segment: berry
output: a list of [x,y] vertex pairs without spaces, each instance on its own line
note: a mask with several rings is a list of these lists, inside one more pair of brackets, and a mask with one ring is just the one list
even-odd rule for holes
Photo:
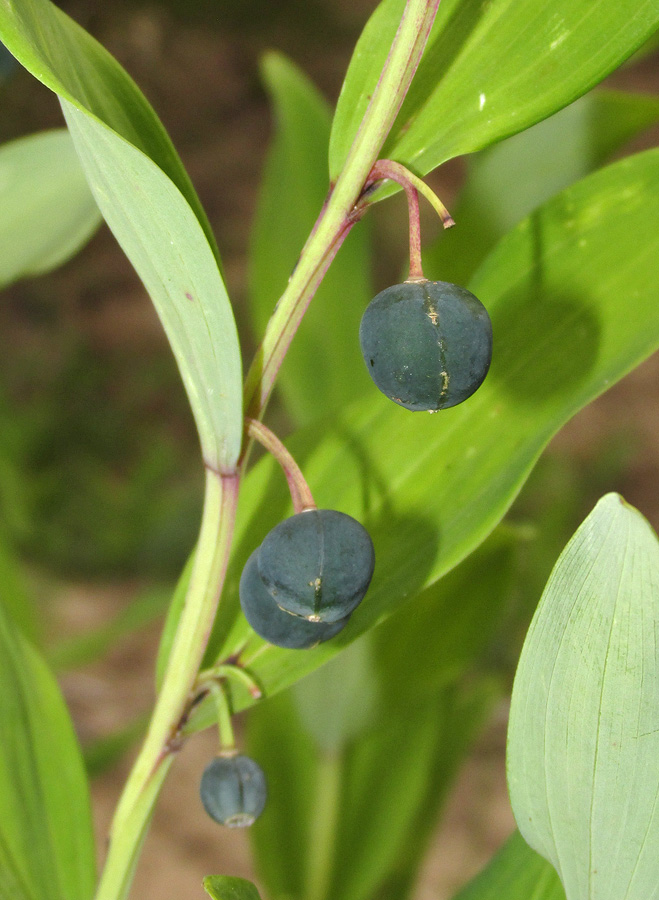
[[251,825],[262,812],[266,803],[267,789],[264,773],[255,761],[244,755],[235,755],[228,757],[217,757],[205,768],[200,785],[200,794],[203,805],[209,816],[219,823],[231,827],[245,827]]
[[393,401],[410,410],[437,410],[453,406],[467,399],[482,383],[490,366],[492,351],[492,329],[487,310],[476,297],[464,288],[445,282],[420,281],[395,285],[379,293],[371,302],[363,315],[360,327],[360,343],[367,368],[377,387]]
[[258,572],[257,559],[258,549],[250,557],[243,570],[239,588],[241,607],[248,622],[257,633],[271,644],[288,649],[304,649],[312,647],[333,637],[347,624],[347,618],[334,623],[311,622],[301,617],[292,615],[280,608],[263,583]]
[[334,623],[344,619],[352,613],[365,594],[373,574],[375,560],[373,544],[368,533],[359,522],[345,514],[334,510],[312,509],[297,514],[282,522],[269,532],[258,551],[258,571],[263,583],[280,608],[312,622]]

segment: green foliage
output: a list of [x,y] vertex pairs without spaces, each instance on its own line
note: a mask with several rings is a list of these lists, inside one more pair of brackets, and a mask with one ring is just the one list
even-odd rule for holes
[[[452,157],[481,149],[540,121],[582,95],[628,58],[659,27],[659,10],[652,0],[559,0],[539,5],[536,0],[447,0],[441,3],[427,50],[382,153],[424,174]],[[337,176],[373,90],[406,1],[384,0],[371,18],[360,38],[343,86],[333,126],[330,147],[330,176]]]
[[255,886],[250,882],[244,879],[235,877],[214,875],[205,877],[203,881],[204,890],[215,900],[260,900],[260,896]]
[[218,469],[231,468],[236,462],[242,441],[241,361],[235,324],[209,227],[186,174],[154,112],[126,74],[96,42],[48,0],[26,0],[18,5],[5,1],[0,7],[0,33],[10,50],[39,79],[58,94],[77,150],[99,208],[149,291],[174,351],[194,414],[206,463]]
[[465,184],[453,209],[457,225],[425,249],[423,255],[424,267],[428,275],[463,284],[471,278],[480,263],[503,235],[553,195],[596,169],[635,136],[659,120],[659,98],[648,95],[599,90],[583,97],[560,112],[529,129],[468,159]]
[[36,651],[25,641],[0,605],[0,716],[3,738],[0,744],[0,899],[5,900],[90,900],[94,888],[95,864],[89,794],[80,752],[67,710],[54,678]]
[[[244,479],[228,581],[205,660],[243,663],[267,693],[249,721],[247,744],[270,778],[270,800],[252,835],[257,863],[269,897],[306,900],[403,900],[410,896],[425,847],[462,758],[503,688],[519,629],[550,548],[575,511],[580,492],[550,518],[543,550],[519,548],[524,526],[500,524],[549,439],[571,416],[659,346],[657,202],[659,198],[659,151],[649,151],[588,175],[632,136],[659,118],[656,99],[608,92],[584,98],[522,136],[496,144],[569,104],[633,53],[659,24],[655,0],[489,0],[443,0],[427,50],[382,153],[426,172],[455,155],[489,147],[474,160],[456,213],[461,226],[426,253],[426,264],[474,291],[492,315],[495,350],[490,376],[469,402],[431,418],[393,407],[371,387],[358,352],[357,325],[370,296],[369,247],[364,225],[354,229],[322,285],[281,372],[286,413],[299,429],[289,441],[321,506],[349,513],[364,523],[375,541],[377,564],[372,588],[343,631],[318,649],[290,651],[268,645],[250,629],[237,603],[239,572],[269,530],[291,512],[284,482],[272,458],[263,458]],[[652,629],[642,627],[655,599],[656,540],[640,516],[608,497],[580,530],[555,571],[528,640],[518,675],[511,732],[510,782],[522,833],[560,869],[570,900],[609,896],[645,899],[654,889],[652,805],[656,800]],[[0,0],[0,35],[25,66],[59,96],[76,149],[98,204],[155,302],[182,372],[210,470],[233,468],[242,444],[241,364],[235,326],[211,231],[192,186],[158,119],[133,83],[104,50],[48,0]],[[88,803],[80,754],[53,679],[9,618],[36,632],[10,543],[0,543],[0,645],[0,719],[12,737],[0,745],[0,900],[91,900],[93,865]],[[252,237],[249,305],[260,336],[328,195],[327,152],[334,186],[401,21],[404,0],[385,0],[374,13],[355,52],[334,118],[312,83],[285,57],[269,53],[262,68],[276,121]],[[120,806],[107,869],[98,900],[125,898],[132,866],[175,741],[214,720],[185,657],[205,630],[188,613],[217,596],[227,534],[219,529],[191,555],[171,600],[155,671],[160,700],[141,756]],[[0,283],[54,266],[80,245],[98,214],[80,180],[69,139],[56,132],[0,150],[21,176],[0,216],[0,243],[11,248]],[[565,900],[553,869],[516,835],[456,900]],[[145,595],[106,627],[48,651],[61,667],[84,664],[160,612],[169,590]],[[22,466],[12,454],[0,459],[0,497],[13,522],[0,535],[25,528],[23,492],[11,486]],[[88,771],[100,771],[131,745],[146,725],[140,720],[86,749]],[[203,885],[215,900],[259,900],[256,887],[243,879],[209,875]],[[21,187],[33,159],[56,155],[55,178]],[[49,226],[2,236],[23,206]],[[227,683],[233,712],[254,702],[244,682]],[[75,187],[70,221],[58,220],[61,192]],[[405,27],[430,15],[432,4],[416,1]],[[213,555],[207,584],[200,576],[210,545]],[[142,502],[151,508],[152,481],[146,478]],[[179,655],[164,678],[175,638]],[[73,510],[80,500],[65,476]],[[573,707],[563,702],[576,682]]]
[[15,140],[0,147],[0,244],[3,248],[0,257],[0,289],[19,278],[42,274],[66,261],[86,243],[102,220],[79,164],[70,136],[66,130],[55,130]]
[[263,458],[246,478],[236,535],[237,545],[207,662],[230,655],[249,641],[241,659],[254,670],[270,694],[301,677],[452,568],[481,542],[504,515],[550,437],[577,411],[655,349],[659,343],[659,311],[655,302],[657,232],[653,217],[659,191],[659,151],[649,151],[610,166],[565,191],[510,233],[483,264],[468,287],[489,307],[496,343],[493,364],[485,383],[469,401],[437,416],[418,416],[394,406],[375,393],[319,426],[300,431],[288,444],[304,470],[319,506],[332,506],[359,519],[373,537],[378,562],[368,597],[338,638],[308,653],[297,654],[266,646],[254,637],[238,612],[237,581],[245,559],[287,510],[284,481],[271,460]]
[[504,897],[508,900],[565,900],[565,895],[555,871],[544,859],[533,851],[516,831],[484,870],[467,885],[453,900],[500,900]]
[[599,502],[560,556],[539,605],[525,641],[514,684],[508,743],[508,777],[512,806],[521,832],[530,844],[556,867],[569,900],[604,897],[648,898],[655,889],[659,875],[656,853],[658,780],[656,764],[659,736],[656,726],[657,671],[655,634],[659,615],[659,541],[645,519],[618,496],[610,493]]

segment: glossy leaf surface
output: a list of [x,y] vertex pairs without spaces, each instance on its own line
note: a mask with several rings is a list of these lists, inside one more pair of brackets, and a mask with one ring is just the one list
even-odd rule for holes
[[500,238],[523,218],[556,193],[603,165],[609,157],[631,139],[659,119],[659,98],[649,95],[600,90],[591,93],[526,131],[469,158],[467,177],[458,201],[451,210],[458,225],[440,236],[422,255],[427,276],[464,284],[472,277],[478,265]]
[[[248,751],[262,763],[270,778],[270,803],[251,833],[259,871],[271,895],[302,896],[322,867],[324,888],[333,898],[380,897],[401,900],[409,893],[442,804],[463,755],[499,691],[487,678],[473,679],[466,691],[459,684],[497,634],[512,575],[510,542],[496,533],[460,566],[417,598],[414,609],[404,608],[284,694],[257,705],[248,718]],[[377,803],[377,814],[368,808]]]
[[215,247],[207,222],[181,163],[157,118],[132,81],[104,49],[48,0],[1,0],[0,5],[0,37],[24,66],[59,95],[81,161],[96,201],[151,296],[174,351],[199,430],[203,453],[207,463],[219,469],[232,469],[239,453],[242,437],[242,379],[239,346],[231,308],[218,267]]
[[601,500],[573,537],[556,563],[527,635],[514,683],[509,730],[507,764],[511,803],[524,839],[556,867],[569,900],[642,900],[658,895],[659,864],[655,850],[659,839],[659,792],[657,706],[659,691],[656,638],[659,621],[659,541],[646,520],[617,494],[608,494]]
[[70,137],[65,130],[53,130],[12,141],[0,147],[0,277],[0,288],[20,278],[42,274],[65,262],[85,244],[100,224],[101,216],[87,184]]
[[[434,416],[407,412],[373,393],[324,425],[304,430],[289,442],[321,506],[340,509],[361,521],[373,538],[376,554],[375,576],[368,593],[344,631],[325,645],[305,653],[277,650],[252,637],[240,658],[254,669],[269,694],[296,680],[446,573],[480,544],[505,513],[550,437],[576,412],[659,346],[659,307],[656,302],[659,250],[655,213],[659,195],[659,151],[649,151],[598,172],[558,196],[507,236],[480,268],[469,287],[487,306],[492,318],[495,348],[492,369],[480,390],[464,404]],[[238,610],[236,583],[243,563],[271,528],[290,511],[283,479],[270,460],[264,459],[251,471],[242,492],[234,560],[209,653],[231,656],[251,635]]]
[[565,894],[555,871],[551,865],[528,846],[519,833],[515,832],[487,866],[462,890],[456,896],[454,900],[521,900],[565,900]]
[[[273,103],[275,135],[266,160],[258,207],[253,228],[250,257],[250,301],[256,334],[261,335],[277,301],[284,288],[328,192],[327,153],[331,118],[328,104],[302,72],[283,56],[271,53],[265,56],[262,65],[263,78]],[[344,405],[364,392],[368,379],[356,345],[343,339],[346,331],[357,332],[362,312],[371,297],[368,228],[360,227],[353,230],[330,268],[305,317],[283,365],[278,383],[289,411],[299,426],[318,416],[319,411]]]
[[95,862],[89,793],[80,751],[66,707],[54,678],[37,653],[20,634],[0,604],[0,810],[0,899],[5,900],[91,900],[95,878]]
[[[635,51],[659,27],[659,8],[654,0],[558,0],[540,5],[535,0],[443,0],[424,57],[382,154],[410,166],[423,175],[450,158],[484,148],[551,115],[593,87]],[[404,0],[384,0],[366,27],[357,46],[340,99],[332,131],[330,173],[334,179],[339,172],[377,78],[404,7]]]

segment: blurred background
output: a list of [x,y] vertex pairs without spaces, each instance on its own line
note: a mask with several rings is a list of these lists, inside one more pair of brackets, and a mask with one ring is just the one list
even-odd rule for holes
[[[81,252],[51,274],[18,282],[3,290],[0,305],[0,578],[9,583],[24,626],[58,670],[92,773],[99,848],[153,695],[153,664],[163,614],[174,583],[195,540],[201,507],[202,472],[191,414],[163,333],[149,299],[105,225]],[[275,48],[290,56],[334,104],[353,48],[375,0],[134,0],[82,0],[59,4],[116,56],[151,101],[176,145],[215,230],[247,362],[257,342],[247,311],[247,254],[262,165],[272,127],[268,102],[258,74],[262,52]],[[618,490],[659,529],[659,360],[655,356],[574,419],[554,441],[511,515],[520,521],[551,520],[552,542],[529,550],[529,568],[537,572],[538,590],[566,539],[604,490]],[[205,818],[197,797],[198,778],[215,747],[215,735],[203,734],[188,743],[166,787],[138,874],[134,897],[198,897],[201,876],[211,871],[251,876],[246,836],[222,831]],[[485,861],[513,827],[506,794],[503,761],[506,715],[505,704],[482,736],[459,779],[432,856],[425,865],[417,894],[419,900],[443,900]],[[0,143],[64,123],[55,96],[0,55]],[[396,197],[373,210],[374,289],[397,281],[404,268],[407,223],[404,205]],[[650,51],[608,79],[607,87],[653,93],[659,92],[659,57]],[[466,161],[456,160],[427,179],[450,209],[455,204],[465,177]],[[655,125],[624,147],[626,153],[657,144],[659,128]],[[284,435],[291,424],[275,401],[268,415]],[[436,224],[428,217],[425,234],[429,240],[437,234]]]

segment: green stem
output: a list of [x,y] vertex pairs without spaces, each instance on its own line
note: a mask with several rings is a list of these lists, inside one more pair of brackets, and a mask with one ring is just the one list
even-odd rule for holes
[[199,670],[214,617],[226,570],[235,517],[238,489],[238,475],[221,475],[207,469],[204,510],[193,570],[186,599],[146,738],[121,796],[112,824],[107,857],[95,900],[123,900],[128,894],[133,873],[158,793],[173,758],[172,740],[175,736]]
[[216,681],[212,681],[208,683],[208,690],[213,696],[215,703],[217,719],[220,755],[234,755],[236,752],[235,737],[232,724],[231,710],[227,693],[223,685]]
[[331,886],[331,877],[333,869],[336,846],[336,837],[340,808],[342,767],[340,753],[322,753],[319,757],[319,762],[315,778],[316,792],[308,844],[309,850],[307,861],[307,876],[304,900],[327,900]]
[[355,207],[371,169],[393,124],[417,68],[438,8],[440,0],[408,0],[388,57],[341,173],[319,217],[286,288],[268,324],[263,341],[247,374],[245,386],[245,414],[254,419],[260,418],[271,392],[279,368],[308,306],[327,269],[355,221]]

